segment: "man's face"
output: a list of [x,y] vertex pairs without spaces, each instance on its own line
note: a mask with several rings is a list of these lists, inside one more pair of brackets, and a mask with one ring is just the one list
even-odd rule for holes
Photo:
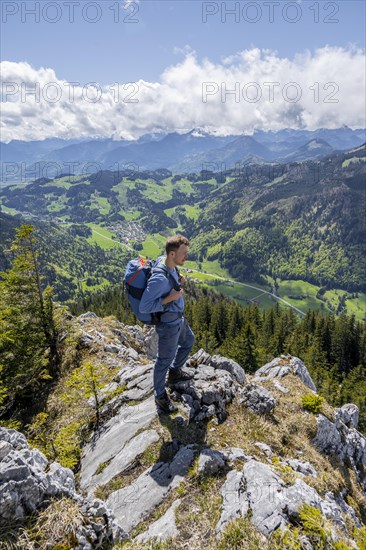
[[186,244],[181,244],[179,248],[175,251],[172,251],[172,254],[174,254],[173,259],[176,265],[182,266],[187,259],[188,257],[188,252],[189,248]]

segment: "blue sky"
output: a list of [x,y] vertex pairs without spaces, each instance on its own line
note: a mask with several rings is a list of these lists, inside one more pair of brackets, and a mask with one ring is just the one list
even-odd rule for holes
[[[198,126],[224,133],[252,133],[254,128],[262,129],[336,127],[346,124],[355,127],[365,127],[365,2],[356,0],[326,1],[300,0],[296,2],[266,1],[135,0],[13,1],[2,0],[1,46],[2,78],[10,86],[2,90],[2,140],[54,137],[103,136],[132,139],[153,130],[182,131]],[[91,82],[101,85],[101,97],[93,104],[85,100],[82,89]],[[46,100],[43,92],[52,81],[60,88],[60,95],[56,103]],[[20,95],[21,86],[38,86],[42,89],[40,99]],[[246,96],[246,84],[255,82],[260,94],[255,102]],[[66,95],[65,84],[74,82],[78,97],[73,101]],[[275,97],[271,99],[266,85],[269,81],[276,84]],[[203,89],[207,82],[214,92],[203,100]],[[110,88],[114,83],[119,89],[117,100]],[[127,101],[129,91],[134,91],[135,103]],[[124,86],[132,82],[135,87],[124,92]],[[234,89],[235,97],[224,91]],[[289,91],[288,82],[296,83]]]
[[[221,2],[202,2],[198,0],[141,0],[136,8],[123,9],[123,3],[107,0],[97,2],[100,12],[85,0],[75,3],[74,22],[69,22],[71,9],[61,0],[59,13],[49,5],[43,16],[40,10],[40,22],[35,22],[35,16],[21,9],[13,15],[3,13],[1,60],[16,61],[26,61],[36,68],[42,67],[52,67],[59,78],[71,81],[109,83],[117,81],[135,81],[139,79],[156,81],[166,67],[177,62],[183,56],[179,51],[188,46],[195,50],[199,58],[207,57],[214,62],[218,62],[222,56],[228,56],[250,47],[268,48],[276,50],[280,56],[292,57],[297,53],[307,49],[313,50],[326,45],[347,46],[352,43],[359,47],[365,48],[365,2],[360,0],[333,2],[305,0],[298,4],[298,9],[294,6],[295,2],[271,2],[274,22],[270,22],[270,6],[260,1],[258,10],[253,6],[254,2],[226,2],[226,22],[221,20],[225,18],[225,9],[221,9]],[[17,2],[27,6],[28,10],[35,9],[36,1]],[[239,15],[229,15],[229,11],[234,9],[236,3],[240,5]],[[120,7],[119,23],[114,20],[118,3]],[[51,22],[58,15],[62,15],[58,22]],[[90,6],[83,13],[82,4]],[[100,17],[99,21],[92,23],[92,19]]]

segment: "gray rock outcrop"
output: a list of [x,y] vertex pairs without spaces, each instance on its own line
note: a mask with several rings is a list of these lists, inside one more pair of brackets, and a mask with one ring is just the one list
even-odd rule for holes
[[189,419],[198,422],[208,420],[216,415],[218,422],[223,422],[227,415],[226,408],[226,404],[232,401],[242,383],[246,381],[245,375],[243,370],[238,364],[231,360],[220,356],[211,356],[201,349],[187,361],[185,370],[192,374],[192,380],[178,381],[172,385],[175,398],[182,401],[187,411]]
[[[125,405],[119,408],[119,413],[108,421],[99,431],[95,433],[90,443],[88,443],[84,449],[81,461],[80,484],[83,489],[90,487],[93,488],[100,482],[99,473],[101,465],[111,462],[111,467],[107,474],[111,476],[111,471],[118,473],[118,463],[121,467],[121,472],[126,467],[126,463],[122,460],[120,464],[116,457],[122,453],[124,448],[140,430],[148,427],[150,423],[157,414],[154,399],[151,397],[138,404],[129,406]],[[131,443],[129,444],[133,446],[135,454],[139,454],[139,449]],[[132,452],[128,451],[128,460],[133,460]]]
[[344,512],[350,515],[358,527],[362,525],[354,510],[345,503],[343,497],[335,497],[332,493],[328,493],[325,498],[320,497],[316,490],[308,485],[301,479],[297,479],[293,485],[288,486],[270,466],[253,459],[244,464],[242,471],[232,470],[228,473],[221,492],[223,499],[221,516],[216,528],[218,535],[224,530],[228,522],[239,517],[244,517],[250,510],[252,522],[259,531],[267,537],[278,528],[284,528],[293,520],[298,518],[300,506],[305,503],[319,509],[325,517],[332,521],[348,534],[346,524],[342,517]]
[[132,483],[128,486],[111,493],[107,500],[107,504],[112,510],[116,517],[128,532],[149,515],[166,497],[171,490],[177,487],[184,478],[194,458],[194,451],[192,446],[185,446],[178,451],[170,463],[164,462],[159,462],[148,469],[142,474]]
[[293,470],[302,475],[306,476],[310,476],[317,477],[317,473],[314,467],[308,462],[303,462],[297,459],[286,459],[282,461],[283,465],[291,467]]
[[211,357],[209,364],[215,368],[225,370],[229,372],[236,380],[240,384],[246,384],[246,378],[244,370],[240,365],[233,360],[219,355],[215,355]]
[[200,454],[198,462],[198,473],[204,475],[210,475],[225,469],[225,456],[219,451],[214,450],[210,449],[203,449]]
[[104,543],[122,540],[128,536],[115,520],[112,512],[101,500],[84,498],[76,493],[74,474],[70,469],[63,467],[56,462],[49,463],[48,459],[38,449],[30,449],[25,437],[15,430],[0,428],[1,455],[0,468],[0,523],[7,524],[9,520],[20,519],[50,504],[50,498],[57,498],[68,497],[77,502],[86,522],[79,525],[76,535],[80,547],[86,550],[93,547],[88,541],[92,541],[95,547]]
[[257,379],[264,379],[281,378],[291,373],[299,377],[307,387],[309,387],[312,391],[316,392],[316,387],[305,365],[298,357],[282,355],[274,359],[270,362],[266,364],[256,371],[254,381]]
[[[343,463],[347,459],[353,468],[357,475],[358,480],[361,481],[364,477],[364,469],[366,465],[366,437],[354,428],[348,428],[343,422],[339,416],[334,424],[322,414],[319,414],[317,420],[317,432],[313,442],[317,449],[325,453],[334,455]],[[363,491],[366,492],[366,486]]]
[[348,427],[357,429],[358,425],[359,417],[359,408],[354,404],[350,403],[344,405],[340,408],[335,409],[336,415],[336,425],[340,425],[339,421],[343,422]]
[[269,413],[275,408],[276,402],[275,398],[264,388],[256,384],[249,384],[243,388],[239,389],[238,401],[237,399],[239,405],[244,405],[255,413],[258,414],[265,414]]
[[171,505],[164,515],[159,518],[158,520],[151,524],[149,528],[144,532],[138,535],[133,541],[140,542],[146,542],[150,539],[155,539],[160,542],[169,538],[174,538],[178,534],[178,530],[176,524],[175,511],[181,502],[180,498]]

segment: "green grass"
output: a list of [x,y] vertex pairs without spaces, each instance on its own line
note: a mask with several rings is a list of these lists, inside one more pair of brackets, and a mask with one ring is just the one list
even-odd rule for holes
[[270,183],[265,184],[265,187],[269,187],[274,185],[284,180],[285,180],[286,176],[284,173],[283,175],[276,178],[269,182]]
[[110,285],[109,281],[106,279],[102,279],[104,280],[100,283],[95,285],[88,286],[84,280],[81,283],[82,289],[85,290],[92,290],[94,291],[103,289],[107,289]]
[[69,272],[55,264],[51,264],[51,265],[54,269],[57,274],[62,275],[60,276],[70,277],[71,274]]
[[196,221],[200,215],[201,209],[198,207],[187,205],[184,206],[186,214],[187,217],[195,220]]
[[179,191],[188,195],[190,195],[194,193],[194,189],[191,182],[188,180],[184,178],[181,179],[174,184],[173,183],[173,187],[179,190]]
[[58,202],[50,202],[47,207],[48,211],[48,212],[52,213],[53,212],[57,213],[63,209],[65,205],[64,201],[60,201]]
[[[357,320],[361,320],[365,318],[366,312],[366,293],[358,293],[358,298],[347,298],[345,303],[347,310],[348,315],[354,314]],[[351,296],[345,290],[336,289],[325,292],[324,297],[332,304],[334,308],[337,308],[339,302],[339,298],[345,295]]]
[[[318,310],[323,309],[326,311],[330,311],[324,302],[316,298],[319,287],[310,283],[300,280],[286,280],[279,282],[279,288],[277,292],[279,296],[304,312],[309,308],[313,310]],[[299,299],[301,295],[303,298]]]
[[117,192],[119,201],[123,204],[127,203],[126,197],[126,193],[127,189],[135,189],[136,187],[135,182],[134,182],[127,179],[115,185],[111,188],[111,190]]
[[98,196],[97,197],[95,193],[91,196],[92,202],[91,207],[96,206],[99,210],[101,214],[106,215],[109,213],[110,209],[110,205],[107,198],[105,197]]
[[140,218],[141,214],[138,210],[130,211],[121,210],[118,212],[123,215],[126,220],[129,221],[136,220]]
[[[224,284],[213,287],[218,291],[234,299],[242,305],[248,305],[249,302],[258,303],[259,307],[266,310],[272,308],[276,304],[277,300],[269,295],[267,294],[262,294],[260,290],[259,291],[240,285],[236,284],[232,287]],[[282,306],[280,302],[281,308]]]
[[161,185],[156,181],[151,179],[143,180],[135,180],[142,183],[147,187],[142,192],[145,197],[155,202],[164,202],[172,198],[173,185],[171,183],[171,178],[166,178],[168,179],[163,180],[163,185]]
[[172,216],[175,212],[176,207],[172,207],[172,208],[165,209],[164,212],[168,217]]
[[164,246],[167,238],[159,234],[151,234],[142,244],[144,248],[140,251],[141,255],[146,256],[150,258],[154,258],[154,259],[164,253]]
[[357,320],[366,320],[366,293],[358,293],[359,297],[358,298],[348,299],[346,301],[347,314],[350,315],[354,314]]
[[42,186],[42,187],[46,192],[48,187],[55,187],[62,188],[66,190],[68,190],[71,186],[73,184],[69,183],[69,178],[67,177],[63,177],[65,178],[60,178],[56,180],[50,182],[46,185]]
[[221,267],[218,261],[218,260],[205,260],[201,262],[201,266],[202,271],[206,271],[207,273],[211,273],[219,276],[224,277],[230,278],[229,272],[225,268]]
[[97,243],[100,247],[104,249],[108,249],[116,247],[124,247],[121,243],[117,242],[115,237],[113,233],[109,231],[105,228],[99,225],[91,223],[86,223],[93,231],[93,235],[86,240],[90,243]]
[[[285,300],[293,306],[304,312],[309,309],[314,310],[322,310],[327,313],[331,311],[326,303],[315,297],[320,287],[301,280],[285,280],[279,282],[279,287],[277,293],[279,297]],[[243,282],[258,288],[258,290],[250,288],[234,282],[233,286],[226,284],[224,280],[218,284],[214,285],[214,289],[230,297],[235,299],[242,304],[246,304],[252,300],[256,301],[262,309],[270,309],[278,301],[281,307],[289,307],[279,301],[267,294],[261,294],[261,289],[268,292],[270,288],[271,278],[268,278],[268,284],[264,285],[249,281]],[[227,271],[219,265],[218,261],[202,261],[200,273],[195,271],[187,275],[205,284],[209,284],[209,282],[215,280],[215,274],[228,280],[232,280]],[[366,294],[359,293],[357,298],[346,300],[347,314],[355,314],[356,320],[361,320],[365,318],[366,312]],[[325,292],[325,297],[332,302],[335,307],[338,305],[338,297],[343,295],[347,292],[337,289]],[[185,268],[194,270],[198,269],[198,263],[190,260],[185,263]]]

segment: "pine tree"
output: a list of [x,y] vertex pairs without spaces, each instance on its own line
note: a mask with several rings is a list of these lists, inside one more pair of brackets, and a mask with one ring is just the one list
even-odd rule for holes
[[42,282],[36,246],[37,240],[34,234],[34,228],[30,225],[23,225],[17,231],[16,237],[9,251],[12,258],[12,267],[6,272],[1,272],[0,291],[1,302],[0,314],[0,412],[4,413],[14,404],[17,397],[25,397],[37,387],[42,379],[56,377],[59,367],[60,359],[57,344],[57,331],[55,327],[51,287],[42,290]]
[[212,311],[212,315],[210,325],[210,331],[213,336],[220,345],[224,341],[227,327],[227,314],[225,305],[223,300],[219,300],[213,307]]
[[232,343],[230,351],[230,356],[234,359],[248,372],[254,372],[258,368],[257,355],[255,347],[254,333],[250,323],[245,323],[239,334]]

